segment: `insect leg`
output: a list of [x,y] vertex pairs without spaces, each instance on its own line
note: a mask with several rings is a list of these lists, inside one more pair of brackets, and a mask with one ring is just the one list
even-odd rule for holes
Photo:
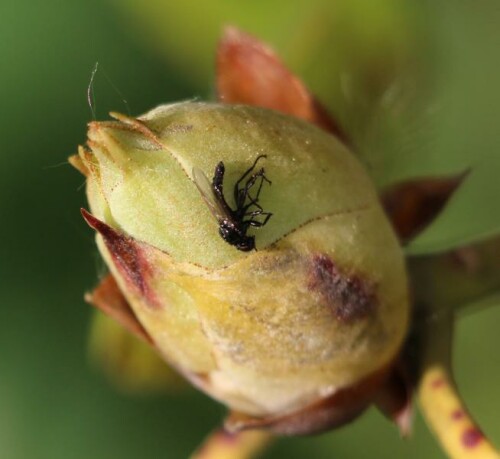
[[261,221],[251,218],[253,219],[248,220],[248,226],[252,227],[259,228],[265,225],[268,221],[272,214],[268,215],[267,214],[263,221]]
[[[265,177],[264,167],[257,172],[250,177],[247,181],[244,188],[238,190],[238,194],[237,205],[239,207],[246,207],[246,209],[252,204],[256,204],[259,198],[260,194],[264,181],[270,184],[272,182]],[[254,198],[250,193],[251,188],[253,187],[259,178],[261,179],[257,190]],[[244,204],[247,198],[250,200],[250,203],[246,206]]]
[[249,188],[254,185],[255,181],[260,177],[261,178],[259,186],[256,193],[254,201],[258,201],[264,181],[265,181],[271,185],[272,183],[265,175],[264,169],[262,168],[259,172],[254,175],[255,179],[252,184],[248,189],[248,196],[249,194]]
[[264,213],[262,207],[261,208],[258,204],[259,209],[254,211],[245,213],[244,216],[247,217],[253,217],[261,215]]
[[239,201],[239,197],[240,191],[239,186],[242,181],[254,170],[258,161],[262,158],[266,158],[268,156],[266,155],[259,155],[255,160],[251,167],[247,169],[235,184],[234,189],[234,194],[235,202],[238,203]]
[[251,219],[246,222],[249,226],[258,227],[256,228],[264,226],[266,224],[273,214],[269,212],[262,212],[258,215],[265,215],[265,217],[263,221],[259,221]]
[[249,214],[247,211],[252,206],[254,206],[262,212],[263,210],[262,206],[255,200],[250,196],[249,195],[249,200],[250,200],[248,204],[240,208],[240,214],[245,216]]

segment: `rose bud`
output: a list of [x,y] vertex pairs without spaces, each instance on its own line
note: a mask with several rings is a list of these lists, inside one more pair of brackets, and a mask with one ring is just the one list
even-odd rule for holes
[[407,331],[409,311],[407,280],[401,248],[381,208],[374,186],[358,160],[338,139],[307,123],[272,111],[246,106],[186,102],[158,107],[137,119],[113,113],[114,121],[89,123],[88,141],[73,161],[87,176],[87,193],[91,212],[82,211],[87,223],[97,231],[97,245],[135,316],[163,358],[200,389],[227,405],[233,413],[225,425],[230,431],[261,426],[286,435],[318,432],[351,420],[373,402],[397,358]]

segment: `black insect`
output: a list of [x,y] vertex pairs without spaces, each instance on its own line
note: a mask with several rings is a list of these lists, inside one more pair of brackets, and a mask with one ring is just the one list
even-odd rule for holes
[[193,178],[207,205],[219,224],[219,233],[225,241],[242,251],[249,251],[255,248],[255,236],[250,236],[246,234],[250,227],[263,227],[273,214],[269,212],[265,212],[258,202],[264,182],[271,183],[265,175],[264,168],[254,172],[258,161],[262,158],[266,158],[266,155],[259,155],[253,164],[239,179],[235,184],[233,191],[236,208],[233,210],[228,204],[223,193],[223,182],[225,167],[223,161],[219,162],[215,169],[212,184],[205,174],[198,168],[193,168]]

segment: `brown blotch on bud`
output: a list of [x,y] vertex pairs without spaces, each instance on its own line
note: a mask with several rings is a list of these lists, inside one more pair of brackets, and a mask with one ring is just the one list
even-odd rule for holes
[[342,322],[350,322],[365,318],[376,309],[377,301],[371,285],[366,281],[355,275],[350,276],[342,272],[334,262],[327,256],[323,254],[313,255],[310,278],[308,286],[310,290],[319,292],[322,297],[325,304],[331,308],[336,318]]
[[150,269],[137,243],[132,239],[119,233],[105,223],[95,217],[84,209],[81,209],[81,213],[88,225],[99,233],[102,237],[106,246],[110,253],[115,265],[126,281],[134,286],[138,293],[146,299],[148,304],[155,305],[155,297],[148,285],[146,278]]

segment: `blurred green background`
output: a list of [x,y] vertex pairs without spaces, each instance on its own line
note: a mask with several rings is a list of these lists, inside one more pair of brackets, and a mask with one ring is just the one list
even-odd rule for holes
[[[440,220],[409,249],[418,254],[440,250],[500,232],[500,137],[498,127],[500,116],[500,6],[497,1],[416,2],[391,0],[299,1],[272,0],[251,2],[156,0],[137,2],[131,0],[1,1],[0,6],[1,103],[0,170],[1,239],[0,286],[0,459],[115,458],[185,458],[223,417],[224,409],[196,391],[150,396],[131,396],[117,390],[87,360],[87,339],[91,314],[82,297],[93,286],[103,269],[93,242],[93,235],[80,218],[79,208],[85,205],[83,179],[65,160],[85,139],[86,123],[94,118],[86,97],[93,67],[100,62],[94,79],[95,117],[102,120],[110,110],[139,114],[160,103],[195,97],[208,98],[213,92],[213,54],[222,25],[233,23],[273,44],[287,62],[327,104],[354,135],[360,152],[380,186],[407,177],[431,173],[456,172],[472,167],[471,177]],[[500,445],[500,368],[498,356],[500,307],[465,315],[457,328],[455,355],[457,378],[472,411],[493,440]],[[412,440],[401,441],[396,430],[373,410],[351,426],[316,438],[285,439],[276,444],[265,457],[361,458],[366,457],[444,458],[418,415]]]

